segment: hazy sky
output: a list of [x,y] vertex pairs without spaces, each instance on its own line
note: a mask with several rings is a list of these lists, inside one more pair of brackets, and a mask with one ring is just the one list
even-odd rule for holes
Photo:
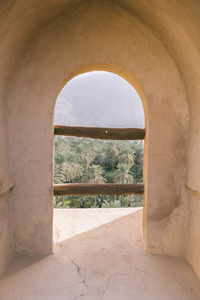
[[131,127],[144,128],[144,114],[141,100],[134,88],[123,78],[113,73],[101,71],[94,71],[77,76],[70,80],[62,90],[58,97],[55,109],[55,124],[74,126],[85,126],[108,127]]

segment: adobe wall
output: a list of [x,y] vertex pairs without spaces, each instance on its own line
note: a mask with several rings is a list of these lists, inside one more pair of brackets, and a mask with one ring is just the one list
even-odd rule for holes
[[[52,194],[53,144],[52,125],[56,97],[66,78],[70,77],[72,73],[86,70],[100,68],[119,73],[131,81],[142,96],[146,112],[147,139],[148,151],[146,159],[146,197],[144,222],[146,230],[144,238],[146,246],[150,251],[175,255],[182,254],[184,240],[185,204],[182,194],[182,183],[185,169],[184,164],[188,113],[184,87],[176,67],[173,61],[163,46],[150,30],[125,10],[112,3],[95,1],[88,4],[72,8],[48,23],[44,28],[33,32],[12,76],[12,80],[7,96],[7,112],[10,117],[8,126],[11,161],[16,174],[14,190],[12,196],[14,214],[15,242],[17,254],[38,254],[51,252]],[[161,228],[166,229],[163,236]]]
[[182,79],[185,85],[185,90],[189,106],[189,120],[188,137],[187,156],[185,162],[187,173],[184,181],[185,185],[185,196],[188,200],[188,205],[187,210],[188,214],[187,233],[185,239],[185,246],[184,255],[195,271],[200,279],[200,189],[200,162],[199,158],[200,148],[200,104],[199,100],[200,96],[200,34],[200,23],[199,19],[200,11],[200,1],[195,1],[186,0],[184,1],[173,1],[173,6],[170,1],[166,3],[164,8],[162,8],[161,2],[155,6],[145,5],[144,1],[134,2],[129,6],[130,2],[126,0],[126,9],[130,9],[138,13],[138,18],[154,31],[169,53],[173,58],[179,70]]
[[6,268],[7,268],[9,261],[13,258],[14,254],[14,249],[12,239],[12,233],[10,221],[10,213],[9,196],[9,192],[0,196],[0,255],[0,278],[3,273]]
[[[80,72],[99,69],[115,72],[131,82],[142,98],[145,110],[147,131],[145,155],[145,179],[144,240],[146,249],[155,253],[174,255],[184,255],[200,277],[200,247],[199,216],[200,212],[199,157],[200,144],[199,133],[200,128],[199,83],[199,23],[198,18],[199,4],[194,1],[184,0],[184,5],[177,0],[165,2],[161,0],[151,1],[102,1],[32,0],[32,6],[24,0],[1,1],[0,6],[2,21],[0,32],[1,41],[0,52],[3,78],[5,94],[1,98],[2,108],[6,117],[5,130],[0,131],[4,146],[0,150],[6,158],[2,160],[8,167],[3,167],[3,176],[10,169],[7,191],[15,184],[11,192],[11,221],[13,225],[15,250],[15,254],[44,255],[52,252],[52,220],[53,216],[52,187],[53,153],[53,132],[52,127],[55,101],[58,93],[69,78]],[[5,241],[5,250],[10,247]]]
[[[198,56],[194,53],[190,58],[193,62],[193,66],[192,70],[187,68],[188,84],[188,93],[192,101],[190,108],[189,140],[188,155],[188,171],[186,181],[186,186],[188,195],[189,205],[188,209],[189,213],[187,232],[187,240],[185,252],[185,256],[196,272],[200,279],[200,161],[199,157],[200,149],[200,104],[199,100],[200,96],[200,70],[198,67],[200,63],[200,51],[198,51]],[[195,52],[199,49],[195,49]]]
[[15,254],[13,243],[13,238],[12,225],[10,205],[10,196],[11,192],[10,191],[14,185],[14,183],[9,157],[8,142],[7,121],[6,123],[7,118],[4,103],[5,98],[6,80],[6,74],[3,62],[1,62],[0,87],[0,278],[6,268],[8,264]]
[[185,89],[189,107],[189,122],[188,137],[187,158],[185,162],[187,170],[185,181],[185,196],[188,200],[188,205],[187,209],[188,215],[187,231],[184,255],[195,271],[200,279],[200,188],[200,162],[199,158],[200,148],[200,104],[199,100],[200,94],[200,34],[200,23],[199,19],[200,11],[200,2],[187,0],[181,1],[169,1],[165,2],[162,8],[162,1],[156,1],[149,3],[142,1],[127,1],[119,1],[123,7],[134,14],[149,28],[154,31],[157,36],[166,48],[168,52],[174,60],[185,85]]

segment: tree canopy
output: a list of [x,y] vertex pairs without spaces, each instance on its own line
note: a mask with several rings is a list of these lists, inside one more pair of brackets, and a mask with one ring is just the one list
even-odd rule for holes
[[[124,184],[131,183],[143,183],[143,142],[139,141],[122,141],[98,140],[86,138],[68,137],[56,136],[54,144],[54,180],[55,184],[62,183],[120,183]],[[132,206],[136,201],[132,198],[139,199],[140,204],[142,204],[142,196],[128,196],[120,197],[120,201],[116,199],[116,197],[101,195],[96,203],[96,197],[75,197],[69,196],[55,197],[55,207],[92,207],[98,205],[99,207]]]

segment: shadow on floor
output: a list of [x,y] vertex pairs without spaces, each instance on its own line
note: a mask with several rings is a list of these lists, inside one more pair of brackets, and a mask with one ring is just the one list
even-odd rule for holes
[[135,299],[140,300],[200,300],[200,286],[199,282],[191,268],[183,259],[179,258],[156,255],[151,255],[144,252],[142,240],[142,211],[138,211],[86,232],[82,233],[55,245],[54,255],[37,260],[30,258],[16,258],[9,267],[4,277],[0,283],[0,300],[12,299],[17,300],[51,300],[62,299],[73,300],[77,299],[86,300],[101,300],[131,300]]

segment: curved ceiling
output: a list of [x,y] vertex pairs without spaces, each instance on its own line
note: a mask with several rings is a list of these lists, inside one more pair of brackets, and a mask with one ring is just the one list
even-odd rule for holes
[[[200,46],[200,34],[199,36],[200,26],[199,18],[200,10],[200,1],[191,0],[172,0],[168,1],[156,0],[142,0],[138,1],[124,0],[112,0],[116,5],[120,6],[136,17],[156,34],[165,46],[177,64],[182,75],[186,81],[190,82],[192,73],[195,77],[200,72],[198,67],[200,60],[199,50]],[[23,0],[11,0],[9,1],[3,0],[0,5],[0,17],[1,21],[0,38],[1,42],[0,47],[0,55],[6,54],[7,61],[10,71],[26,46],[33,33],[38,32],[56,19],[59,15],[72,14],[79,10],[87,9],[92,0],[42,0],[44,1],[36,0],[29,1]],[[6,59],[4,59],[4,63],[6,66]]]

